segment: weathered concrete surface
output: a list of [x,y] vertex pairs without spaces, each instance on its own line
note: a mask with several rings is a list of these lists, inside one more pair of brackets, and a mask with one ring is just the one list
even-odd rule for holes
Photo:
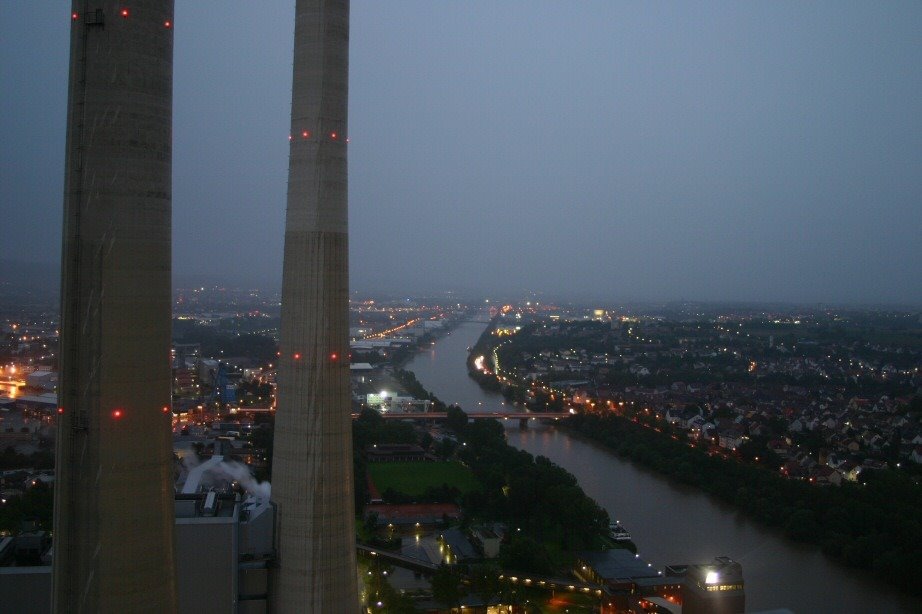
[[95,1],[74,0],[73,4],[63,233],[60,377],[54,531],[53,604],[54,612],[176,612],[176,584],[174,561],[172,453],[170,433],[171,227],[171,135],[173,31],[173,0]]
[[284,257],[279,380],[273,464],[272,497],[278,508],[277,540],[278,560],[272,575],[271,601],[273,613],[313,612],[318,613],[357,612],[359,608],[355,551],[348,346],[347,137],[348,53],[349,0],[297,0],[296,7],[290,161]]

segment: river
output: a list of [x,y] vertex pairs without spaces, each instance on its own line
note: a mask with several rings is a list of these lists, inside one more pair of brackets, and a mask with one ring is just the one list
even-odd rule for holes
[[[632,535],[642,557],[657,567],[672,563],[704,563],[724,554],[743,564],[748,612],[787,608],[798,614],[817,613],[844,613],[922,612],[922,600],[899,593],[861,572],[849,569],[825,557],[818,549],[797,544],[742,517],[732,509],[695,490],[677,484],[622,459],[595,444],[556,428],[530,422],[526,430],[517,429],[517,424],[507,427],[508,443],[536,455],[544,455],[576,476],[585,492],[606,509],[613,520],[620,520]],[[467,348],[476,342],[485,325],[466,321],[408,362],[405,368],[414,371],[420,383],[446,403],[457,403],[469,411],[504,411],[503,397],[483,390],[466,374]]]

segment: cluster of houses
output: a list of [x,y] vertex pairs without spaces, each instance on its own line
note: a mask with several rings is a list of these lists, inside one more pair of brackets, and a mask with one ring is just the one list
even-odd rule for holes
[[[629,407],[647,409],[651,414],[686,432],[689,439],[709,441],[731,453],[751,439],[768,440],[766,448],[782,459],[781,473],[788,477],[808,480],[820,484],[839,484],[843,479],[857,481],[861,472],[906,462],[922,463],[922,422],[919,415],[906,412],[912,401],[910,397],[889,398],[885,395],[872,399],[839,395],[816,398],[803,388],[784,386],[755,388],[739,384],[713,384],[699,387],[678,382],[667,388],[626,387],[624,392],[587,387],[572,390],[569,395],[571,403],[584,405],[588,401],[622,407],[625,402]],[[822,442],[819,453],[809,454],[797,444],[808,436]]]
[[[549,323],[535,327],[529,333],[534,339],[547,338],[547,349],[535,349],[535,343],[502,366],[503,375],[561,396],[565,409],[580,407],[641,409],[687,433],[689,439],[710,441],[713,445],[732,453],[749,440],[768,441],[768,448],[782,460],[781,474],[822,484],[837,484],[844,480],[858,480],[862,471],[907,462],[922,463],[922,414],[909,410],[922,391],[921,358],[910,349],[859,343],[840,345],[802,340],[795,351],[772,340],[740,339],[733,328],[720,328],[693,339],[674,333],[658,336],[642,329]],[[674,377],[702,373],[698,382],[675,381]],[[560,348],[563,335],[572,347]],[[610,351],[590,351],[606,344]],[[797,445],[807,439],[812,445]]]

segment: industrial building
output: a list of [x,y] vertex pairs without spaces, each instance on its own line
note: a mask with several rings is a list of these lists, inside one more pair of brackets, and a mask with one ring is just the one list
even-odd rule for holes
[[742,614],[745,610],[745,598],[742,565],[727,557],[716,557],[713,562],[707,564],[689,565],[684,570],[685,581],[683,585],[683,614]]
[[[265,614],[268,610],[268,568],[275,555],[274,538],[275,508],[267,499],[221,490],[178,494],[174,497],[178,612],[206,612],[218,614]],[[51,562],[55,552],[48,550],[49,540],[41,531],[0,541],[0,611],[22,614],[49,614],[51,610]],[[194,491],[206,470],[186,480],[183,490]],[[14,565],[14,556],[31,556],[25,563],[45,563],[41,564]],[[137,526],[136,531],[143,532],[143,526]],[[32,557],[29,548],[37,549]]]
[[[171,322],[171,211],[173,0],[135,0],[129,5],[108,0],[91,3],[72,1],[62,265],[61,340],[55,504],[52,609],[56,612],[174,612],[186,579],[175,561],[174,544],[184,549],[197,538],[232,549],[231,581],[244,588],[247,604],[265,602],[265,567],[241,577],[236,568],[241,526],[249,526],[253,511],[209,493],[201,504],[172,499],[171,408],[170,336]],[[284,256],[279,403],[275,441],[276,502],[283,512],[277,518],[274,611],[352,612],[358,608],[354,534],[348,347],[347,181],[346,170],[349,0],[296,0],[289,187]],[[199,589],[202,599],[213,601],[202,611],[225,611],[213,602],[226,594],[236,603],[240,592]],[[209,570],[210,558],[191,558],[185,553],[181,564]],[[225,402],[228,389],[215,382]],[[198,528],[184,540],[189,526]]]
[[268,566],[274,555],[273,533],[274,523],[274,509],[267,500],[250,497],[242,501],[239,495],[211,493],[175,496],[179,612],[209,612],[233,614],[263,614],[268,611]]
[[591,582],[604,586],[607,594],[623,607],[635,601],[654,607],[663,612],[670,611],[686,614],[741,614],[745,608],[745,599],[742,566],[728,557],[717,557],[709,564],[683,565],[668,565],[662,570],[658,570],[638,556],[625,549],[611,549],[601,552],[585,552],[580,554],[576,571],[579,576]]

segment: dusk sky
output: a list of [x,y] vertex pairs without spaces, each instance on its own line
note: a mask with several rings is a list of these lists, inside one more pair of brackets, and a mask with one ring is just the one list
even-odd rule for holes
[[[621,2],[613,0],[352,0],[350,71],[350,259],[353,290],[404,293],[454,289],[508,294],[530,289],[552,295],[626,300],[667,299],[922,303],[922,2]],[[210,277],[273,288],[280,284],[287,167],[294,1],[176,0],[173,188],[174,270],[178,278]],[[70,3],[59,0],[0,0],[0,260],[58,263],[60,255]]]

